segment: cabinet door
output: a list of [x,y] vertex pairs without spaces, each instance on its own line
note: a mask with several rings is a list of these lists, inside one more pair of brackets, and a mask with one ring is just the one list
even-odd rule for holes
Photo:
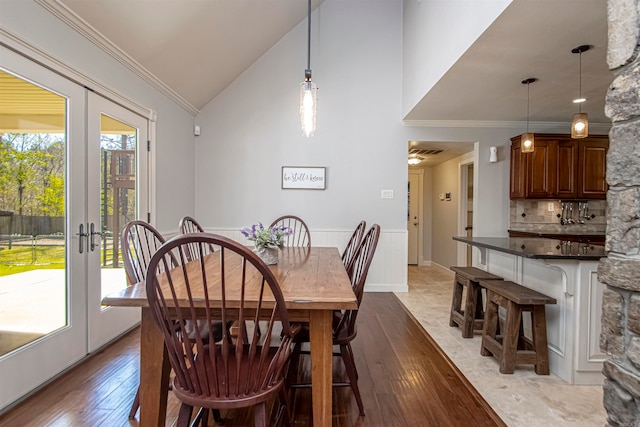
[[605,199],[608,188],[606,181],[606,156],[609,144],[607,139],[598,139],[580,143],[580,152],[579,159],[580,163],[578,197],[582,198],[599,199]]
[[527,172],[525,158],[526,160],[526,154],[522,153],[519,139],[516,141],[512,142],[511,149],[510,180],[510,198],[522,198],[526,197],[525,188]]
[[534,152],[529,153],[528,165],[529,167],[526,197],[531,198],[556,198],[556,161],[557,141],[543,140],[536,138]]
[[555,194],[560,198],[576,198],[578,193],[577,187],[578,177],[578,145],[577,141],[563,141],[558,143],[557,148],[556,181]]

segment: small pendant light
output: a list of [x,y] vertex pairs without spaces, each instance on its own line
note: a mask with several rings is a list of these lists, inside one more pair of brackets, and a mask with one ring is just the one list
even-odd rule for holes
[[571,50],[572,53],[580,55],[579,82],[579,97],[573,100],[574,103],[578,103],[580,111],[572,116],[571,133],[571,137],[575,139],[584,138],[588,136],[588,117],[587,113],[581,113],[581,104],[587,100],[581,96],[581,57],[582,53],[588,51],[591,47],[588,45],[581,45]]
[[310,66],[311,13],[311,0],[308,0],[308,22],[307,67],[305,70],[305,80],[300,85],[300,108],[301,122],[303,134],[307,137],[310,137],[314,135],[316,124],[316,110],[317,84],[311,81],[312,73]]
[[536,81],[536,78],[527,78],[520,83],[527,85],[527,126],[526,133],[521,135],[521,153],[530,153],[534,151],[534,147],[535,143],[534,139],[534,133],[529,133],[529,102],[530,98],[529,93],[529,88],[530,84]]

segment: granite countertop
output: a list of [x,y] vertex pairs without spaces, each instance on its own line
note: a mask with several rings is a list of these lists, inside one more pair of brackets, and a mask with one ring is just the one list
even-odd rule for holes
[[605,231],[588,230],[588,231],[568,227],[559,231],[555,230],[544,230],[522,229],[512,228],[507,231],[513,232],[524,233],[539,237],[546,236],[573,236],[596,237],[605,237]]
[[471,237],[457,236],[452,239],[475,246],[499,251],[528,258],[545,259],[566,259],[589,260],[597,260],[606,256],[605,247],[581,243],[569,242],[548,238],[530,237],[518,237],[504,238],[482,237]]

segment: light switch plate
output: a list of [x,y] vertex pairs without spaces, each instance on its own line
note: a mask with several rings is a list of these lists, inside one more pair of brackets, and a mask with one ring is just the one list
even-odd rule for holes
[[383,190],[385,189],[381,190],[381,198],[384,199],[393,199],[394,197],[394,191],[392,190]]

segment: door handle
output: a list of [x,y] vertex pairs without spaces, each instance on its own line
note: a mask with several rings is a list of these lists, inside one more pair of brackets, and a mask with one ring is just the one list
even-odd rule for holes
[[97,235],[101,237],[102,239],[103,234],[104,233],[95,231],[95,227],[94,223],[91,223],[90,228],[90,248],[92,252],[99,245],[95,243],[95,236]]
[[83,238],[88,237],[88,233],[84,233],[84,224],[81,223],[79,226],[79,232],[75,234],[78,236],[79,236],[79,253],[81,253],[82,254],[84,250],[83,242]]

